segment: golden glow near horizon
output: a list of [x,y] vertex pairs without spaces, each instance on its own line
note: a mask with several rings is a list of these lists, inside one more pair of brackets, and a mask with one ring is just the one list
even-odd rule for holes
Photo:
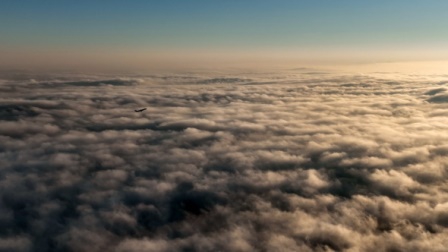
[[146,48],[135,48],[131,50],[127,48],[111,48],[105,47],[101,49],[87,48],[71,49],[67,48],[41,49],[0,50],[2,57],[0,61],[0,67],[48,69],[54,68],[89,69],[114,69],[121,68],[125,70],[148,70],[159,69],[174,70],[178,69],[229,68],[287,69],[297,67],[320,67],[343,70],[364,71],[414,71],[439,72],[446,71],[447,52],[442,50],[432,50],[412,49],[400,50],[384,49],[380,50],[368,49],[353,49],[342,48],[338,50],[329,50],[314,48],[310,48],[306,50],[288,49],[276,50],[262,49],[234,50],[213,50],[209,49],[183,50],[150,50]]

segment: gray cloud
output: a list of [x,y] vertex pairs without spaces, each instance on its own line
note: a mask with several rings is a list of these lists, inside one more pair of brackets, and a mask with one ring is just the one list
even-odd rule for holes
[[[448,177],[446,161],[448,133],[445,89],[440,87],[440,77],[428,82],[431,76],[397,76],[393,79],[375,75],[339,75],[327,73],[306,74],[288,72],[273,74],[259,73],[233,74],[226,77],[201,74],[118,76],[50,75],[12,74],[2,77],[0,99],[0,251],[329,251],[444,251],[448,244],[448,195],[445,181]],[[134,108],[148,107],[143,113],[135,113]]]

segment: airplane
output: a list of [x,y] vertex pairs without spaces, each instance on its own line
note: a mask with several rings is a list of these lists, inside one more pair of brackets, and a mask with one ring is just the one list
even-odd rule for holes
[[148,108],[145,108],[141,109],[135,110],[135,112],[141,112],[146,110]]

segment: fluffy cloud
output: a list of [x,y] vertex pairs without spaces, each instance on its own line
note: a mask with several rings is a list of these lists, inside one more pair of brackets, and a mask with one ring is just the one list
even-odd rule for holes
[[[215,76],[196,74],[123,76],[39,75],[19,74],[2,76],[0,92],[0,251],[301,251],[444,251],[448,245],[447,152],[448,128],[445,84],[425,76],[401,76],[390,79],[377,75],[347,75],[286,72],[275,74],[252,73]],[[134,109],[147,106],[147,111],[135,114]]]

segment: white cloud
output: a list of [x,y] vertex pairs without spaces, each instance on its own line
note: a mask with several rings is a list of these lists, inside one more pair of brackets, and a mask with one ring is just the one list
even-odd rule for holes
[[[179,251],[183,250],[200,251],[389,251],[443,251],[448,245],[447,187],[445,181],[448,177],[446,163],[448,128],[445,117],[448,107],[443,100],[446,91],[438,75],[431,82],[431,76],[396,76],[392,79],[371,75],[304,74],[290,72],[274,74],[252,74],[221,76],[191,74],[118,77],[69,75],[63,76],[27,76],[28,81],[2,78],[0,97],[0,220],[0,250],[17,251],[73,250],[78,251]],[[134,108],[148,107],[147,111],[135,113]]]

